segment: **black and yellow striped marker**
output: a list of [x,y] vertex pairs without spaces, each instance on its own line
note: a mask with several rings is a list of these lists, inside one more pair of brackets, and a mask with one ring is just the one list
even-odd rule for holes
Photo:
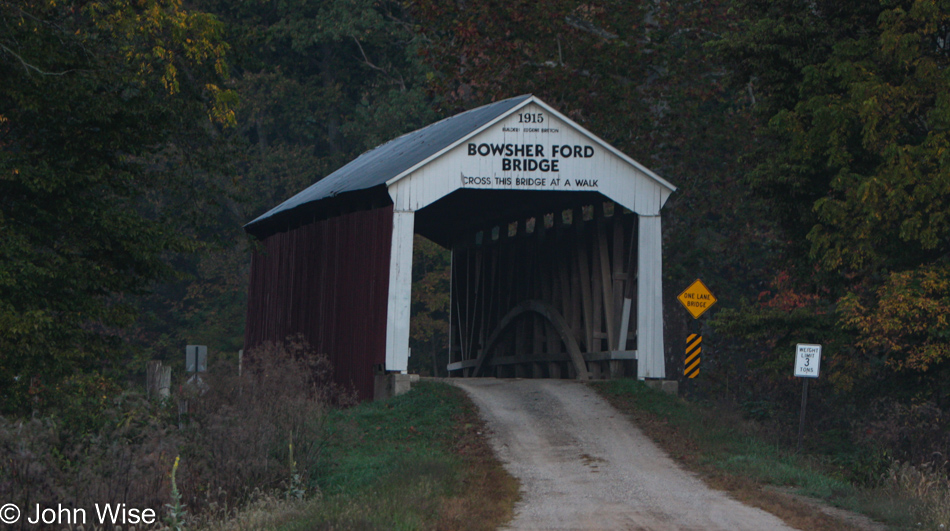
[[697,334],[690,334],[687,339],[686,355],[684,375],[685,376],[691,379],[696,377],[699,373],[700,356],[701,348],[702,336]]

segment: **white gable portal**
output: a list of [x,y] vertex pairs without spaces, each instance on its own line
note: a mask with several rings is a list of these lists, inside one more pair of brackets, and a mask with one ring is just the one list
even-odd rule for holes
[[[638,372],[640,378],[665,378],[662,307],[662,255],[660,211],[675,187],[533,96],[387,181],[388,191],[394,203],[394,218],[388,310],[386,370],[403,372],[408,366],[409,314],[411,295],[411,268],[415,213],[459,189],[580,192],[597,192],[638,214],[636,320]],[[624,316],[629,315],[634,301],[626,299],[623,308]],[[625,327],[619,334],[624,339],[628,332]]]
[[657,215],[675,187],[641,165],[532,96],[522,104],[449,147],[387,182],[396,210],[416,211],[459,189],[528,190],[598,192],[640,215]]

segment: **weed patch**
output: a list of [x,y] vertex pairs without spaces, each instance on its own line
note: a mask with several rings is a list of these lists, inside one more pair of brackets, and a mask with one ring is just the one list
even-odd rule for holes
[[442,383],[419,382],[410,393],[382,402],[367,403],[331,413],[326,426],[333,434],[310,487],[318,496],[302,504],[287,503],[268,506],[274,513],[274,520],[261,519],[259,508],[249,515],[241,515],[234,528],[239,528],[243,521],[250,521],[258,529],[300,530],[345,529],[363,530],[462,529],[494,529],[510,519],[518,494],[518,483],[498,463],[482,435],[484,428],[475,408],[459,389]]

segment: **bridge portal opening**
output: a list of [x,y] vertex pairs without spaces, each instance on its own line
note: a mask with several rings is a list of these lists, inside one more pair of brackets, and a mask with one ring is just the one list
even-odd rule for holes
[[416,213],[416,232],[452,251],[448,375],[463,377],[482,376],[552,378],[592,378],[636,376],[637,342],[637,215],[597,192],[458,190]]

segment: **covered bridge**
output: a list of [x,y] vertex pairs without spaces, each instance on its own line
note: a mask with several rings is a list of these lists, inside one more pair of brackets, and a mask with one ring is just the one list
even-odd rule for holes
[[329,355],[339,381],[354,384],[362,399],[372,398],[376,374],[406,371],[408,365],[413,234],[420,234],[453,251],[449,370],[453,376],[596,377],[635,375],[641,378],[665,378],[662,305],[661,209],[675,187],[535,97],[524,95],[470,110],[405,135],[369,151],[246,225],[245,229],[262,242],[263,250],[252,256],[245,348],[303,333],[315,350]]

